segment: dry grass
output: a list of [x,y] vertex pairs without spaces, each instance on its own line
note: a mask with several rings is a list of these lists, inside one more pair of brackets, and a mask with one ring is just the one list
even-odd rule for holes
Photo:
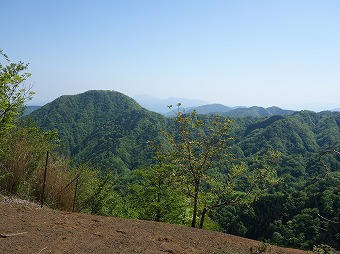
[[[72,211],[75,187],[75,174],[70,172],[69,167],[69,161],[64,159],[58,158],[54,159],[52,158],[48,164],[47,171],[45,193],[45,200],[48,205],[54,208],[62,210]],[[44,175],[44,169],[39,174],[39,176],[36,187],[40,194],[40,196],[42,192]]]
[[[15,195],[25,199],[39,201],[42,193],[46,158],[46,144],[41,144],[41,140],[37,139],[24,132],[0,141],[2,152],[0,158],[0,189],[5,193]],[[74,172],[72,175],[70,168],[69,161],[58,156],[50,156],[48,164],[45,194],[45,201],[49,206],[60,209],[72,210],[72,206],[74,189],[74,184],[70,184],[67,188],[65,188],[75,176]]]

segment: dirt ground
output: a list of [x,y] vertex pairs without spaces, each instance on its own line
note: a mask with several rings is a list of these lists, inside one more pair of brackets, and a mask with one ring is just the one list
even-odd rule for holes
[[55,253],[128,253],[163,254],[170,253],[174,254],[199,253],[226,254],[274,253],[289,254],[303,254],[309,253],[304,251],[270,246],[266,246],[266,252],[255,252],[259,248],[263,247],[263,243],[222,233],[156,222],[105,217],[58,211],[24,203],[9,202],[5,200],[0,203],[0,253],[34,253],[38,254]]

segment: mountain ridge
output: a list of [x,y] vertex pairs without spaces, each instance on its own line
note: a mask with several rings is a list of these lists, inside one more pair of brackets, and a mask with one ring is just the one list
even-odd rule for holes
[[[243,117],[245,116],[260,117],[278,115],[290,115],[296,112],[292,110],[287,110],[279,108],[280,107],[273,106],[266,108],[257,106],[247,107],[241,107],[243,106],[231,108],[221,104],[208,104],[196,107],[191,107],[187,108],[179,107],[178,110],[185,113],[189,113],[195,110],[197,114],[214,115],[218,115],[228,117]],[[170,110],[168,113],[163,113],[164,116],[170,117],[174,115]]]
[[[95,166],[102,168],[116,168],[120,171],[123,171],[134,168],[144,163],[147,158],[145,140],[150,139],[158,133],[160,127],[165,120],[164,116],[141,107],[135,100],[121,93],[114,91],[102,91],[92,90],[81,94],[75,95],[68,95],[62,96],[31,113],[31,116],[38,125],[48,129],[57,129],[62,142],[68,155],[74,157],[75,161],[82,162],[87,160]],[[101,165],[96,164],[99,160]]]
[[201,100],[197,100],[180,98],[175,98],[159,99],[155,97],[143,94],[145,95],[140,95],[132,97],[143,107],[151,111],[162,114],[168,117],[173,116],[173,112],[168,109],[168,106],[172,105],[174,109],[179,102],[182,106],[178,110],[188,113],[192,112],[194,110],[199,114],[216,114],[224,116],[254,116],[258,117],[262,116],[279,115],[288,115],[297,111],[282,109],[276,106],[273,106],[266,108],[258,106],[247,107],[243,106],[230,107],[219,103],[207,103]]
[[199,106],[208,103],[204,101],[199,99],[194,99],[178,98],[172,97],[165,99],[161,99],[148,95],[142,94],[144,95],[139,95],[131,97],[135,100],[143,107],[154,112],[163,114],[168,112],[168,106],[171,105],[175,105],[180,102],[181,103],[187,105],[187,107],[192,107]]
[[[179,108],[183,111],[189,113],[195,110],[199,114],[218,114],[226,116],[255,116],[286,115],[291,114],[295,112],[302,111],[300,110],[286,109],[276,106],[265,107],[259,106],[227,106],[220,103],[208,103],[205,101],[198,99],[193,99],[170,97],[166,99],[160,99],[156,97],[145,94],[143,94],[130,97],[133,99],[142,107],[151,111],[167,116],[172,116],[172,112],[169,112],[168,106],[171,105],[175,106],[179,103],[181,103],[183,107]],[[35,105],[27,105],[23,115],[25,116],[30,114],[34,111],[38,109],[43,106]],[[340,108],[335,108],[321,111],[320,112],[326,111],[339,112]],[[311,110],[309,110],[315,112],[317,111]]]

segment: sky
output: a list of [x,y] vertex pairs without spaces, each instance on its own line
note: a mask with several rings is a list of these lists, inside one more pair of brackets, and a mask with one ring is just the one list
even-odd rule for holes
[[12,62],[22,61],[29,64],[29,72],[33,74],[28,82],[36,93],[29,105],[42,105],[53,100],[62,95],[78,94],[90,90],[115,90],[131,97],[142,94],[146,94],[160,98],[176,97],[180,98],[199,99],[212,103],[219,103],[229,106],[276,106],[292,109],[309,109],[317,111],[325,109],[340,108],[340,1],[336,0],[157,0],[100,0],[96,1],[80,0],[60,0],[56,1],[36,0],[1,0],[0,29],[0,48],[8,55]]

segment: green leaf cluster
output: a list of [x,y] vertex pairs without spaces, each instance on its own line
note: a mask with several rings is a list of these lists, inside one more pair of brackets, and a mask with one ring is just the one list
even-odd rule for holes
[[12,63],[6,54],[0,49],[0,57],[3,57],[4,63],[0,62],[0,135],[4,135],[4,133],[15,126],[15,122],[18,118],[23,112],[25,105],[25,103],[31,99],[34,93],[31,91],[31,87],[25,87],[24,82],[32,75],[26,71],[29,65],[22,62],[16,63]]

